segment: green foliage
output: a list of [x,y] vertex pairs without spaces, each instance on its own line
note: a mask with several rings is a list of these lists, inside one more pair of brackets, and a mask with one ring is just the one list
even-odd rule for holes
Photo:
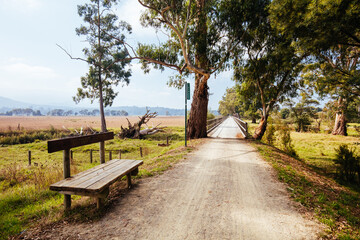
[[275,135],[276,131],[276,129],[274,125],[273,124],[269,124],[267,127],[264,137],[267,144],[272,145],[273,145],[276,139]]
[[68,134],[64,132],[59,130],[49,129],[51,130],[40,130],[14,131],[10,131],[0,132],[0,145],[12,145],[29,143],[46,140],[63,137],[67,135]]
[[[305,55],[298,54],[288,38],[284,35],[280,34],[270,26],[268,8],[270,1],[255,1],[253,4],[255,5],[257,20],[248,25],[245,33],[238,31],[239,27],[234,24],[232,33],[234,38],[244,38],[242,49],[243,47],[249,56],[246,60],[240,60],[241,55],[234,59],[234,79],[240,84],[244,95],[245,93],[254,100],[258,99],[258,103],[255,103],[256,106],[260,105],[262,113],[262,117],[267,118],[276,104],[282,102],[289,97],[293,97],[297,95],[297,90],[300,84],[300,80],[297,76],[302,68],[301,62]],[[261,138],[261,131],[254,137]],[[244,35],[238,35],[239,33]]]
[[210,111],[208,111],[207,116],[207,120],[215,119],[215,115]]
[[193,73],[203,75],[205,70],[212,68],[219,70],[225,69],[221,64],[228,58],[229,50],[235,43],[230,40],[225,41],[220,30],[218,14],[220,10],[217,3],[213,1],[206,1],[202,4],[197,3],[196,1],[142,0],[141,4],[146,9],[141,16],[141,22],[144,27],[151,27],[158,31],[166,32],[168,39],[156,45],[152,44],[139,44],[136,51],[137,58],[139,58],[145,73],[150,72],[150,64],[156,69],[162,70],[169,68],[177,71],[178,75],[171,77],[169,83],[170,86],[181,87],[185,77]]
[[303,77],[307,82],[311,86],[317,91],[320,96],[325,96],[329,95],[338,99],[343,99],[342,109],[336,110],[339,112],[344,110],[354,97],[360,96],[360,63],[359,59],[360,41],[360,28],[358,23],[360,19],[360,8],[357,0],[352,0],[348,1],[342,0],[337,1],[329,0],[314,1],[308,0],[295,2],[288,0],[277,0],[271,2],[270,9],[270,17],[272,25],[278,30],[293,40],[293,44],[299,51],[312,55],[308,60],[308,64],[304,70]]
[[356,175],[360,166],[360,157],[356,156],[355,153],[354,149],[349,149],[348,145],[342,144],[344,145],[340,145],[338,149],[335,149],[336,153],[336,157],[334,161],[336,165],[337,171],[339,175],[339,177],[349,182],[354,182],[356,178]]
[[129,63],[128,57],[128,53],[124,45],[125,36],[122,32],[126,31],[131,32],[131,26],[124,22],[118,22],[118,18],[112,11],[112,5],[116,4],[116,0],[90,0],[90,3],[78,6],[78,13],[86,24],[76,29],[77,35],[86,37],[86,40],[90,46],[89,48],[84,48],[83,52],[86,57],[85,61],[89,64],[89,71],[85,76],[81,78],[81,84],[82,88],[78,88],[77,96],[73,98],[76,103],[88,97],[92,102],[96,99],[100,99],[101,106],[111,106],[117,94],[112,87],[117,86],[122,82],[129,83],[130,71],[127,67]]
[[360,20],[360,7],[357,0],[352,0],[348,1],[342,0],[337,1],[329,0],[323,0],[315,2],[311,0],[296,1],[286,0],[274,0],[270,6],[270,18],[273,26],[283,33],[288,35],[297,41],[297,44],[304,49],[309,50],[314,53],[327,50],[333,46],[343,44],[349,46],[359,44],[359,35],[360,27],[358,23]]
[[240,101],[238,97],[237,96],[235,87],[231,87],[233,88],[228,88],[227,87],[226,92],[222,98],[223,99],[219,101],[219,113],[224,116],[231,115],[238,113],[239,113],[240,107]]
[[296,124],[296,131],[299,132],[307,132],[312,123],[312,119],[317,119],[319,118],[318,113],[318,109],[314,106],[319,105],[319,102],[311,98],[311,94],[305,93],[307,92],[302,92],[301,95],[302,96],[301,100],[297,103],[296,104],[292,101],[288,100],[286,104],[290,109],[290,115],[292,118],[292,122]]
[[290,110],[287,108],[282,108],[280,111],[281,118],[283,119],[287,119],[288,118],[290,114]]
[[291,134],[291,130],[287,124],[283,124],[279,126],[278,125],[279,138],[281,145],[284,151],[289,154],[289,155],[294,157],[298,157],[293,145],[292,146]]

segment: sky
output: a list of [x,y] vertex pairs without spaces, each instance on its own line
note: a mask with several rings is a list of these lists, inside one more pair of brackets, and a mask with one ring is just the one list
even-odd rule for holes
[[[81,61],[71,60],[56,44],[60,45],[75,57],[82,57],[82,49],[87,46],[83,38],[76,35],[75,29],[82,24],[82,20],[77,13],[77,6],[87,1],[81,0],[0,0],[0,96],[27,103],[66,106],[76,106],[72,99],[80,85],[80,79],[88,70],[87,64]],[[148,74],[144,74],[137,62],[131,62],[132,75],[129,85],[115,87],[119,93],[114,102],[113,106],[154,106],[174,108],[184,108],[184,90],[167,87],[168,78],[177,72],[171,70],[161,71],[153,70]],[[127,42],[134,46],[138,43],[157,43],[166,36],[161,33],[157,33],[151,28],[143,28],[138,20],[143,9],[136,0],[123,0],[114,8],[120,20],[126,20],[132,27],[132,34],[128,36]],[[209,81],[210,93],[209,106],[211,110],[218,110],[218,103],[228,87],[232,87],[234,83],[231,79],[231,72],[225,72],[216,76],[212,76]],[[92,105],[86,100],[77,105],[81,107],[97,107],[97,102]],[[188,79],[192,91],[194,82],[193,76]]]

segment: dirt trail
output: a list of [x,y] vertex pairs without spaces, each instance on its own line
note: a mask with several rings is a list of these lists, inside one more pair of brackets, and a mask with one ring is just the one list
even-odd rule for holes
[[322,228],[317,224],[305,218],[295,209],[296,205],[289,199],[284,185],[278,182],[271,167],[258,156],[255,149],[242,140],[220,139],[208,139],[198,150],[189,155],[187,159],[162,175],[149,179],[140,181],[136,187],[114,203],[113,209],[100,220],[94,223],[60,226],[40,238],[60,239],[204,239],[316,239],[317,232]]

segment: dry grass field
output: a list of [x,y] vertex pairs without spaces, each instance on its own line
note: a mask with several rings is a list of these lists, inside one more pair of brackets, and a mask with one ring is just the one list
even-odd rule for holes
[[[85,127],[100,128],[100,116],[93,117],[79,116],[60,117],[46,116],[32,117],[0,116],[0,131],[9,130],[16,130],[20,126],[21,129],[28,130],[33,130],[48,129],[52,126],[57,129],[61,129],[64,125],[67,128],[76,128]],[[154,119],[151,119],[148,124],[149,127],[154,126],[161,123],[161,126],[166,126],[170,127],[175,126],[184,126],[184,117],[180,116],[159,116]],[[106,117],[107,127],[110,128],[120,128],[120,126],[127,126],[127,122],[126,118],[128,118],[131,123],[137,122],[139,117],[135,116],[123,117],[117,116],[113,116],[109,117]]]

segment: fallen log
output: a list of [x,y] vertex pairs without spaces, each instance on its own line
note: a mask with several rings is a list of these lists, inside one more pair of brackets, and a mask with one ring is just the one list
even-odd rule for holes
[[131,124],[129,120],[126,118],[128,122],[128,128],[123,128],[125,127],[121,126],[121,132],[119,133],[119,137],[123,139],[126,138],[140,139],[142,136],[147,135],[155,134],[156,133],[163,130],[162,128],[158,128],[159,125],[153,128],[148,128],[141,130],[141,126],[144,124],[146,125],[149,120],[156,117],[157,116],[157,112],[150,113],[150,110],[146,110],[148,111],[141,117],[139,117],[139,121],[133,124]]

